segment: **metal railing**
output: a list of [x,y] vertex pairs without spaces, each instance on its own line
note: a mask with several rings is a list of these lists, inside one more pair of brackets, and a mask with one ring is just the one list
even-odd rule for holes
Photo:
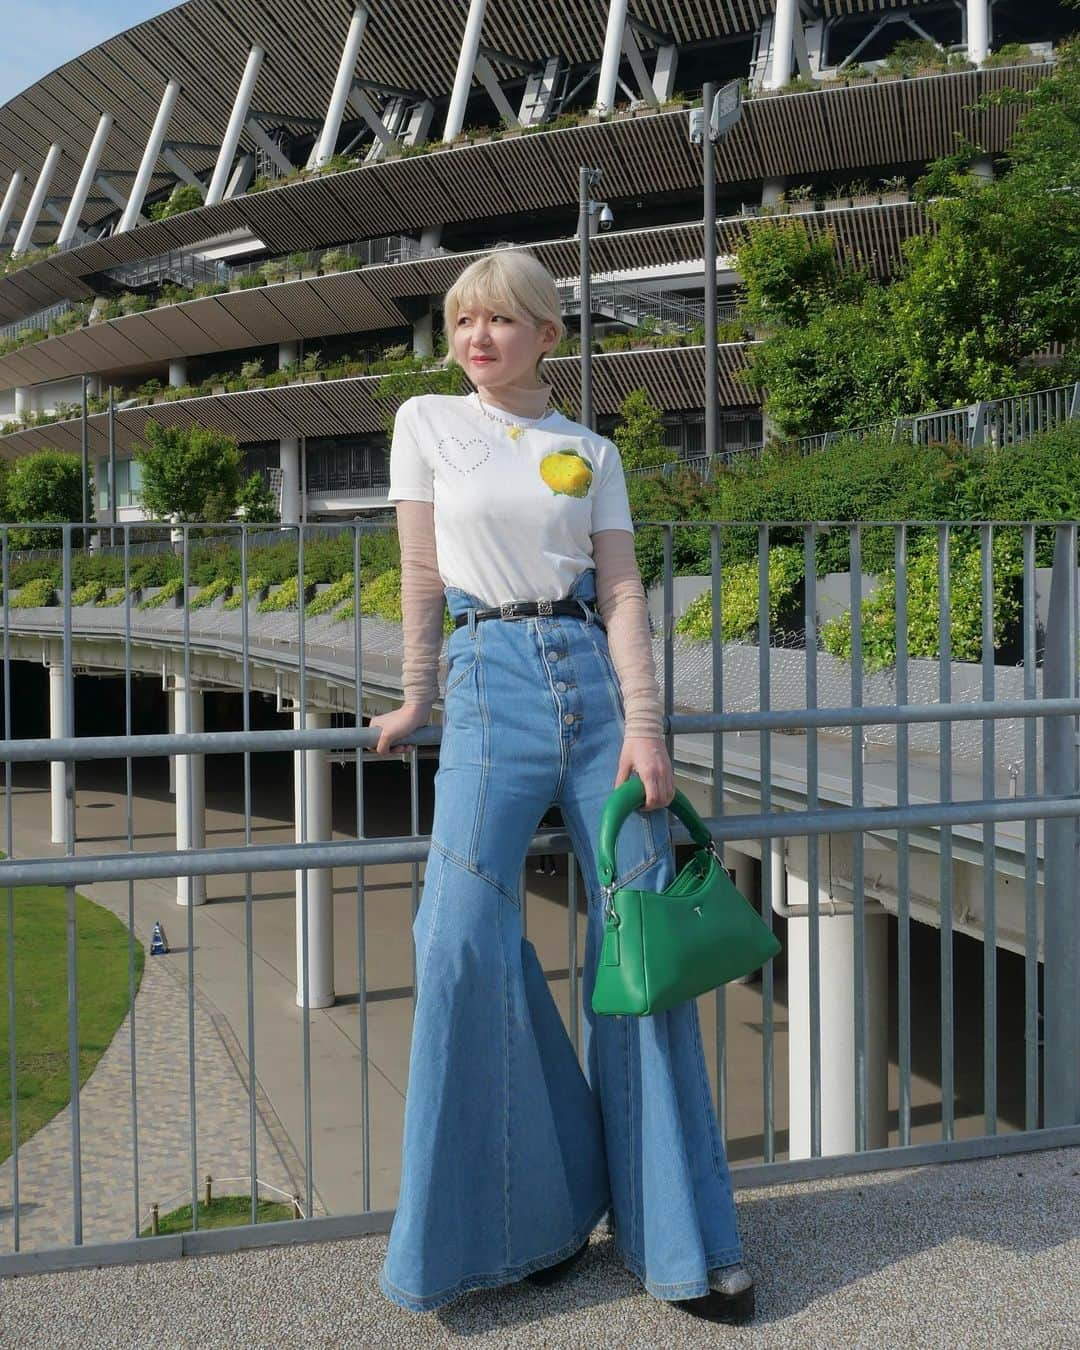
[[39,331],[47,333],[53,323],[76,307],[72,301],[62,300],[32,315],[8,324],[0,325],[0,341],[19,337],[28,332]]
[[[685,332],[704,324],[704,304],[667,292],[640,292],[615,281],[592,280],[590,291],[594,312],[636,326],[648,323],[660,326],[657,331]],[[580,312],[580,285],[573,283],[563,283],[558,288],[561,304],[564,314]],[[723,301],[718,304],[718,318],[723,321],[735,318],[739,309],[736,301]]]
[[[408,805],[393,806],[392,765],[364,759],[377,737],[362,717],[400,697],[401,628],[356,609],[348,620],[314,606],[140,609],[128,526],[105,609],[72,605],[84,568],[67,525],[53,593],[24,609],[27,576],[14,577],[7,527],[0,529],[6,859],[0,869],[6,901],[10,1207],[0,1273],[147,1258],[153,1244],[136,1236],[145,1212],[145,1157],[161,1154],[160,1131],[183,1125],[172,1162],[186,1171],[196,1222],[201,1172],[255,1175],[303,1198],[296,1236],[385,1229],[401,1119],[382,1081],[398,1073],[413,990],[409,938],[429,842],[421,830],[422,763],[440,741],[437,725],[416,732],[407,759]],[[882,523],[738,525],[700,522],[648,524],[660,623],[655,647],[675,771],[768,923],[785,926],[786,968],[766,966],[759,985],[703,1000],[720,1122],[755,1113],[761,1132],[743,1145],[737,1185],[1036,1148],[1080,1140],[1080,1075],[1074,1000],[1080,969],[1080,878],[1072,862],[1079,813],[1077,525]],[[20,974],[14,939],[30,886],[64,887],[69,1108],[46,1129],[66,1139],[66,1175],[40,1165],[37,1136],[20,1137],[20,1046],[32,1027],[17,1017]],[[123,1093],[109,1090],[132,1149],[94,1147],[89,1130],[93,1077],[79,1090],[80,931],[75,888],[87,888],[124,921],[128,1000]],[[567,982],[567,1035],[581,1052],[582,916],[598,899],[584,891],[565,830],[537,832],[528,853],[565,858],[565,887],[521,880],[525,925],[552,983]],[[163,1070],[161,1042],[139,1040],[154,1005],[136,995],[136,946],[161,908],[161,878],[185,898],[183,940],[170,965],[186,1012],[167,1042],[184,1107],[167,1120],[146,1105]],[[336,904],[353,949],[355,1051],[314,1047],[332,868],[349,870]],[[256,989],[276,938],[260,917],[295,899],[266,875],[296,872],[297,1015]],[[958,1055],[958,986],[959,933],[981,938],[982,1066],[977,1076]],[[296,843],[260,831],[252,798],[281,779],[268,754],[294,754]],[[204,755],[235,756],[241,773],[217,808],[230,812],[232,841],[205,838]],[[200,1082],[203,1000],[229,1008],[232,1077]],[[251,530],[221,525],[214,557],[243,596],[264,565]],[[1021,609],[1008,634],[994,628],[1001,568],[993,543],[1009,531],[1019,544]],[[729,632],[695,609],[678,622],[673,561],[688,530],[701,559],[697,587]],[[174,755],[178,777],[164,838],[135,782],[147,761]],[[83,681],[99,673],[124,681],[114,723],[75,737],[76,700],[96,703]],[[213,951],[199,890],[215,877],[238,908],[231,959]],[[837,539],[846,549],[847,650],[824,621],[823,549],[835,571]],[[143,680],[168,686],[177,732],[135,730],[135,687]],[[864,558],[889,566],[897,598],[889,622],[863,620]],[[376,529],[355,522],[318,529],[320,540],[337,540],[339,569],[358,576]],[[222,1157],[217,1106],[229,1091],[239,1094],[247,1127],[241,1170]],[[208,573],[196,530],[182,526],[175,568],[188,602]],[[770,587],[770,547],[801,548],[803,574],[780,609]],[[926,649],[926,593],[911,591],[912,563],[929,552],[937,561],[936,651]],[[26,735],[28,678],[48,663],[50,736]],[[201,730],[202,689],[238,693],[231,729]],[[759,1070],[733,1080],[731,1046],[748,1021],[760,1028]],[[295,714],[293,729],[252,728],[252,698],[261,691]],[[251,1227],[185,1239],[184,1250],[227,1250],[261,1240]],[[953,594],[960,549],[979,557],[979,608]],[[1002,942],[1022,961],[1022,998],[1000,996],[997,963]],[[295,550],[296,593],[308,595],[314,534],[294,528]],[[348,768],[333,790],[348,793],[332,839],[326,812],[330,758]],[[85,809],[108,793],[125,823],[108,839]],[[778,1108],[777,1078],[785,1058],[778,1001],[787,1003],[789,1119]],[[730,563],[757,560],[758,580],[750,612]],[[892,977],[897,991],[896,1041],[890,1042],[879,994]],[[938,927],[937,960],[913,941],[920,920]],[[891,669],[874,673],[884,631],[896,648]],[[346,1124],[356,1145],[345,1165],[333,1141]],[[936,1029],[924,1027],[928,987],[941,1001]],[[883,926],[895,926],[895,968],[890,976]],[[275,1110],[283,1123],[269,1146],[262,1125]],[[748,882],[747,861],[761,855],[760,884]],[[233,564],[222,558],[220,537],[232,535]],[[31,791],[48,763],[50,792]],[[868,754],[885,736],[890,754]]]
[[[917,445],[946,444],[952,441],[971,448],[1000,448],[1020,443],[1080,416],[1080,382],[994,400],[987,400],[960,407],[801,437],[793,443],[799,454],[809,455],[841,440],[861,440],[887,434],[893,443],[910,442]],[[762,444],[718,453],[712,464],[691,460],[672,460],[656,466],[627,471],[635,476],[670,475],[685,467],[707,480],[718,467],[731,467],[738,457],[747,453],[760,458]]]
[[309,497],[337,493],[362,497],[385,496],[389,490],[390,482],[388,471],[382,473],[314,467],[308,464],[305,488]]

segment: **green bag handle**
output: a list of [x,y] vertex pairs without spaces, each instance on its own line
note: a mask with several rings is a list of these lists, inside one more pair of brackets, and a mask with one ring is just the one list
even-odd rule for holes
[[[637,775],[633,775],[624,783],[612,791],[606,800],[601,819],[598,846],[598,871],[601,884],[606,887],[614,885],[615,876],[616,844],[619,831],[632,812],[643,806],[646,794],[643,782]],[[668,807],[687,827],[695,844],[701,847],[710,847],[712,843],[711,835],[692,804],[681,791],[676,790],[674,798]]]

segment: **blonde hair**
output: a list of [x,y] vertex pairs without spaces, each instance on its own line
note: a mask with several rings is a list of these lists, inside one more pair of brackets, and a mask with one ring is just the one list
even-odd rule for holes
[[[462,310],[475,308],[506,309],[537,325],[552,323],[556,329],[556,347],[565,330],[554,277],[534,255],[519,249],[502,246],[469,264],[446,293],[443,305],[448,352],[443,364],[448,366],[454,363],[452,337]],[[536,375],[540,379],[544,357],[543,353],[537,362]]]

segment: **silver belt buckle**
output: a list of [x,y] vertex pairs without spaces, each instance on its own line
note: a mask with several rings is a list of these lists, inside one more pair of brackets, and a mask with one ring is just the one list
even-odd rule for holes
[[550,616],[553,612],[551,599],[541,599],[537,601],[538,615],[543,616]]
[[504,620],[515,617],[516,610],[516,606],[515,602],[502,602],[500,605],[500,617]]

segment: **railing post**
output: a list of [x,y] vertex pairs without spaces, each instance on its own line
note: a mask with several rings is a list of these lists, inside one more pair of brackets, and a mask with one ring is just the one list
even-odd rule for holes
[[[1045,821],[1044,904],[1044,1124],[1048,1127],[1080,1123],[1080,869],[1078,821],[1073,817]],[[1077,526],[1057,527],[1046,634],[1043,686],[1043,698],[1074,697],[1077,671]],[[1080,789],[1076,717],[1046,718],[1044,734],[1044,778],[1047,795],[1078,796]]]
[[984,445],[986,438],[986,426],[988,409],[992,406],[986,401],[980,401],[968,407],[968,448],[977,448]]

